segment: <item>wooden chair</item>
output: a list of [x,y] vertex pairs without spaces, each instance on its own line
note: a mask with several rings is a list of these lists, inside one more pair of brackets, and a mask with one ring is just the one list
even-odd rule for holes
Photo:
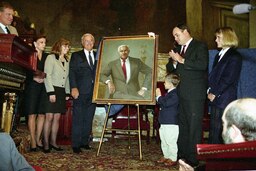
[[[126,105],[124,108],[115,115],[112,121],[112,129],[120,129],[124,130],[128,129],[133,130],[138,130],[138,128],[137,107],[132,105]],[[146,131],[146,140],[148,144],[150,141],[150,122],[148,118],[148,111],[146,110],[146,106],[141,106],[140,109],[139,113],[140,115],[140,125],[141,133],[142,135],[142,131]],[[113,130],[112,133],[112,138],[114,141],[114,139],[117,134],[117,132]],[[129,116],[128,114],[129,112]]]

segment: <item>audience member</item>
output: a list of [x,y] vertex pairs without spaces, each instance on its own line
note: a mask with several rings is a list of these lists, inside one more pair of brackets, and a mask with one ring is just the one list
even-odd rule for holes
[[240,75],[241,68],[242,64],[242,58],[238,51],[235,49],[238,45],[238,40],[237,36],[235,32],[232,28],[228,27],[223,27],[216,29],[215,33],[217,46],[217,47],[222,49],[216,56],[214,60],[213,66],[208,78],[209,85],[208,92],[208,98],[210,102],[211,107],[210,108],[210,120],[209,143],[212,144],[219,144],[223,143],[222,136],[221,137],[222,129],[222,123],[221,119],[223,112],[225,108],[229,103],[237,98],[237,86]]
[[176,88],[177,87],[179,83],[179,79],[178,75],[174,74],[170,74],[165,77],[165,80],[164,85],[166,90],[168,90],[166,95],[161,95],[161,91],[159,87],[156,90],[156,99],[160,107],[160,111],[158,119],[160,126],[159,131],[161,143],[161,148],[164,156],[157,161],[159,163],[163,163],[167,166],[172,166],[176,165],[178,149],[177,142],[179,133],[178,118],[178,107],[179,101]]
[[96,54],[93,50],[93,45],[94,47],[95,40],[92,34],[87,33],[82,36],[81,41],[83,48],[83,50],[76,52],[72,53],[70,64],[70,80],[71,94],[74,99],[73,102],[72,128],[72,144],[73,152],[78,154],[82,152],[81,148],[88,150],[92,149],[89,144],[91,138],[92,126],[96,105],[95,103],[92,103],[93,90],[95,77],[96,65],[97,62],[95,58]]
[[[46,153],[50,152],[51,147],[52,148],[58,151],[64,150],[56,144],[56,140],[59,127],[59,122],[60,116],[66,112],[66,102],[69,98],[70,93],[69,78],[69,63],[67,54],[68,54],[70,46],[70,42],[67,40],[62,38],[57,41],[54,44],[51,51],[51,54],[47,56],[45,63],[44,71],[46,74],[45,82],[46,91],[48,95],[48,99],[45,104],[46,118],[44,124],[44,152]],[[50,137],[50,143],[49,140],[49,135]]]
[[[131,57],[129,56],[130,50],[128,46],[126,45],[120,45],[118,48],[118,53],[119,51],[120,58],[110,62],[102,71],[100,74],[100,80],[108,85],[109,92],[110,96],[110,98],[119,99],[139,99],[150,98],[146,96],[145,97],[147,89],[151,89],[152,73],[152,69],[140,60],[141,59]],[[141,73],[145,75],[145,79],[143,81],[142,85],[140,85],[139,78],[139,73]],[[113,79],[110,79],[110,75],[111,77]]]
[[33,167],[31,167],[23,156],[19,153],[13,140],[10,135],[6,133],[0,132],[0,170],[3,171],[34,171]]
[[46,44],[46,37],[42,35],[39,35],[34,39],[33,44],[37,52],[37,69],[36,73],[28,72],[26,80],[25,93],[25,109],[24,114],[25,112],[28,116],[28,127],[30,132],[31,142],[31,151],[36,151],[37,147],[41,149],[43,149],[42,139],[41,139],[44,122],[45,116],[45,112],[44,107],[42,103],[45,100],[46,92],[44,84],[44,73],[43,75],[45,61],[48,54],[44,52]]
[[198,161],[196,157],[196,144],[200,143],[202,139],[202,122],[204,111],[204,107],[206,99],[207,82],[208,66],[208,49],[206,44],[192,38],[190,34],[190,30],[188,26],[184,24],[179,24],[174,28],[172,33],[178,45],[176,49],[169,51],[170,59],[167,65],[166,65],[168,73],[175,72],[180,76],[180,83],[177,89],[179,97],[179,113],[178,117],[179,125],[178,152],[178,157],[186,159],[189,163],[194,166],[198,165]]
[[[256,110],[256,99],[252,98],[246,98],[242,99],[239,99],[232,102],[225,108],[222,118],[223,128],[222,136],[225,144],[238,143],[240,143],[248,141],[255,141],[256,139],[256,124],[255,126],[256,118],[255,112]],[[182,171],[194,171],[194,168],[192,167],[184,161],[183,160],[179,160],[179,170]]]
[[2,1],[1,3],[0,1],[0,33],[5,34],[13,34],[18,35],[18,33],[15,27],[11,26],[13,19],[14,14],[14,10],[12,6],[7,2]]

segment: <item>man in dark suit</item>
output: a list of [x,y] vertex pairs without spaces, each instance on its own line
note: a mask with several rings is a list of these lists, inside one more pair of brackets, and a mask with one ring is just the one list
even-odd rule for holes
[[18,35],[18,33],[15,27],[11,26],[11,24],[13,20],[14,10],[13,8],[9,3],[5,2],[0,2],[0,33],[5,34],[13,34]]
[[[100,80],[108,85],[109,91],[109,93],[112,98],[119,99],[140,99],[149,98],[149,96],[146,96],[146,92],[151,88],[152,74],[152,69],[140,60],[141,59],[131,57],[129,56],[130,50],[128,46],[126,45],[122,45],[118,47],[118,51],[120,56],[120,58],[110,62],[103,70],[100,74]],[[139,78],[139,73],[143,73],[145,77],[142,83],[142,85],[140,85]],[[110,78],[111,75],[112,81]]]
[[228,27],[217,28],[215,33],[216,39],[217,47],[221,49],[220,53],[216,55],[213,65],[212,71],[210,72],[209,77],[208,99],[210,100],[211,109],[210,114],[210,120],[209,143],[212,144],[219,144],[223,143],[222,135],[222,123],[221,119],[224,110],[227,105],[231,102],[237,99],[237,86],[240,75],[241,68],[242,64],[242,57],[239,52],[235,49],[238,45],[238,39],[236,34],[232,28]]
[[82,36],[81,41],[83,46],[83,50],[76,52],[72,53],[70,64],[70,76],[69,74],[70,82],[71,94],[74,99],[73,102],[72,128],[72,147],[74,153],[80,153],[82,148],[88,150],[92,148],[89,145],[90,137],[92,129],[92,124],[95,111],[96,107],[96,104],[92,102],[93,91],[94,85],[96,65],[96,57],[95,59],[96,54],[93,50],[93,45],[94,47],[95,40],[92,34],[87,33]]
[[178,45],[176,49],[169,51],[170,59],[167,65],[167,72],[176,72],[180,77],[180,83],[178,87],[178,93],[180,101],[179,110],[179,116],[178,118],[180,131],[178,141],[178,154],[179,158],[184,158],[190,165],[194,166],[198,165],[198,161],[196,158],[196,144],[201,143],[202,129],[202,122],[204,111],[204,106],[206,98],[207,83],[207,79],[208,55],[208,50],[207,45],[191,37],[189,28],[184,24],[178,24],[173,30],[173,35]]

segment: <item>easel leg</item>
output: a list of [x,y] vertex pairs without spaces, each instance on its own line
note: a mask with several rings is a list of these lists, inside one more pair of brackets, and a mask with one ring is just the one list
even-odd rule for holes
[[111,104],[108,104],[108,110],[106,114],[106,116],[103,127],[100,140],[98,148],[97,155],[95,156],[99,156],[100,151],[102,144],[105,132],[108,120],[110,110]]
[[140,104],[136,104],[137,108],[137,112],[138,118],[137,116],[138,120],[138,134],[139,144],[139,148],[140,160],[142,160],[142,152],[141,139],[141,135],[140,120],[140,115],[139,110],[140,112],[139,108],[140,110],[139,105]]

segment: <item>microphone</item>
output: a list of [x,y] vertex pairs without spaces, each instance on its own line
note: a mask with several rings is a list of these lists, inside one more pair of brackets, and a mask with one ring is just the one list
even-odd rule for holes
[[256,6],[253,6],[249,4],[243,3],[245,4],[239,4],[234,6],[233,8],[233,12],[234,14],[238,14],[249,13],[249,11],[254,10],[256,9]]

